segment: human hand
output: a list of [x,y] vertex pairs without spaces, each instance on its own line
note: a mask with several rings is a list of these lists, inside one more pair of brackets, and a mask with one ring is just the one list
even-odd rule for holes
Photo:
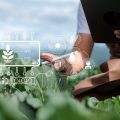
[[116,36],[116,38],[120,39],[120,30],[115,30],[114,33]]
[[[85,62],[86,60],[84,58],[82,53],[77,51],[76,51],[72,53],[71,53],[70,57],[66,59],[62,59],[57,61],[53,63],[51,64],[53,64],[55,69],[60,72],[64,74],[65,75],[69,75],[77,73],[81,71],[85,66],[86,62]],[[41,55],[41,59],[43,59],[43,60],[51,62],[52,60],[53,59],[58,57],[58,56],[48,53],[44,53],[42,54]]]

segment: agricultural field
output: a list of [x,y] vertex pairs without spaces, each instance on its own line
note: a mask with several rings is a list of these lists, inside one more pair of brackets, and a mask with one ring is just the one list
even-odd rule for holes
[[[92,98],[88,96],[84,100],[80,101],[76,100],[72,95],[72,89],[73,91],[75,85],[81,80],[83,80],[88,77],[93,75],[98,74],[101,72],[99,68],[100,67],[96,67],[91,70],[90,69],[86,70],[84,70],[78,74],[71,76],[67,77],[60,74],[56,72],[52,66],[48,66],[44,65],[39,67],[27,68],[27,70],[25,74],[23,74],[23,69],[25,68],[18,68],[19,74],[20,75],[15,75],[15,68],[13,67],[7,68],[9,67],[3,67],[0,71],[0,79],[1,77],[0,84],[0,120],[119,120],[120,118],[119,111],[120,113],[120,98],[119,96],[107,99],[103,101],[100,101],[93,97]],[[29,81],[28,79],[24,78],[29,78]]]

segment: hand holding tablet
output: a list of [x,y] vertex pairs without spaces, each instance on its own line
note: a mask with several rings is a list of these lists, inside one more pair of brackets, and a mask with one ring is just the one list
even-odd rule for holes
[[114,33],[116,36],[116,38],[120,39],[120,30],[115,30]]

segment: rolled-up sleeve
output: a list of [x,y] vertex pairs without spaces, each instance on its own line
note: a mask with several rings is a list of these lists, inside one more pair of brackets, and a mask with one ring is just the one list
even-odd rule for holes
[[78,9],[77,22],[77,33],[85,33],[90,34],[90,30],[88,25],[84,11],[80,0],[79,8]]

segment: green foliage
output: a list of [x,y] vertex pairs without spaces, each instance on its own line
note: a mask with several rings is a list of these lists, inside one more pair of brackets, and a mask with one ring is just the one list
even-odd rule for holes
[[28,120],[28,118],[19,110],[18,106],[18,102],[16,98],[14,97],[9,98],[9,97],[0,96],[0,120],[22,120],[20,119],[24,120]]
[[63,94],[59,93],[60,94],[54,94],[54,95],[49,97],[48,101],[43,108],[38,111],[37,115],[37,119],[40,120],[81,120],[79,119],[83,120],[87,120],[91,117],[92,117],[91,111],[85,108],[85,106],[84,106],[67,94]]
[[[95,98],[88,98],[80,102],[74,99],[72,95],[71,96],[71,91],[78,82],[90,76],[101,73],[99,67],[96,67],[91,70],[90,69],[84,70],[78,74],[71,76],[67,77],[62,75],[55,71],[53,67],[44,65],[44,66],[35,67],[29,68],[29,66],[26,70],[26,74],[23,74],[25,68],[21,67],[18,68],[19,72],[19,73],[18,77],[15,73],[17,68],[13,67],[1,67],[0,70],[0,120],[81,120],[115,120],[119,120],[120,118],[119,114],[120,110],[120,97],[115,97],[104,101],[100,101]],[[3,84],[7,81],[8,82],[7,84]],[[21,61],[13,61],[16,62],[16,63]],[[24,83],[20,84],[20,82],[21,81]],[[13,79],[16,78],[15,80]],[[29,78],[27,79],[24,78]]]
[[69,85],[74,87],[74,86],[80,82],[80,81],[85,79],[91,76],[98,74],[102,73],[101,72],[100,68],[97,66],[91,69],[85,69],[79,73],[71,76],[67,77],[67,80]]
[[[75,99],[68,95],[64,94],[55,94],[54,96],[50,96],[49,99],[49,100],[37,113],[37,120],[119,120],[120,118],[119,112],[118,109],[120,106],[118,106],[118,108],[113,109],[111,108],[111,104],[108,103],[110,103],[114,100],[112,99],[104,101],[98,101],[97,99],[93,98],[89,98],[81,102],[76,101]],[[101,104],[101,102],[105,102],[105,105]],[[117,105],[113,104],[112,105],[113,108]],[[118,102],[118,100],[116,99],[117,101],[115,102]],[[109,111],[108,109],[109,106]],[[99,108],[98,106],[99,104]],[[113,111],[114,110],[116,111]]]

